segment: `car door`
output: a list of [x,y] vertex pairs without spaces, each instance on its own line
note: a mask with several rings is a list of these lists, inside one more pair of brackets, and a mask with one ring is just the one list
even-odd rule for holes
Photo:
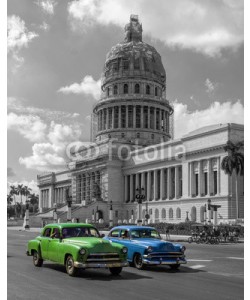
[[50,227],[46,227],[40,239],[41,246],[41,250],[42,258],[45,259],[49,259],[48,254],[48,249],[49,243],[51,239],[50,235],[51,235],[52,228]]
[[108,236],[108,239],[114,242],[118,242],[119,244],[120,240],[119,238],[120,236],[120,229],[115,229],[111,231]]
[[127,256],[128,260],[132,260],[134,251],[132,250],[131,243],[130,233],[129,230],[125,229],[124,229],[120,230],[120,232],[118,242],[120,243],[126,247],[127,247],[128,251]]
[[60,261],[59,260],[59,254],[58,256],[59,248],[61,243],[60,234],[59,228],[53,228],[52,232],[52,236],[48,243],[48,256],[49,260],[56,262]]

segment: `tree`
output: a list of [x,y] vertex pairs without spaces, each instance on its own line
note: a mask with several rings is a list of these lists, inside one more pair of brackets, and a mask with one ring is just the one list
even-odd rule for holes
[[28,197],[30,201],[30,203],[33,209],[33,213],[34,211],[34,206],[38,204],[39,200],[39,196],[34,193],[33,193],[28,196]]
[[13,201],[13,199],[11,194],[7,194],[7,205],[11,205]]
[[23,195],[26,196],[26,200],[27,202],[27,198],[30,194],[31,189],[27,186],[24,186],[23,189]]
[[10,188],[10,195],[13,197],[14,203],[15,217],[17,215],[16,206],[16,197],[15,197],[17,194],[17,188],[13,185],[11,185]]
[[228,155],[224,157],[221,163],[221,167],[224,172],[230,176],[232,176],[234,172],[236,176],[236,184],[235,188],[236,194],[236,218],[239,218],[239,209],[238,205],[239,200],[238,189],[238,176],[242,176],[244,173],[244,155],[242,151],[244,147],[244,142],[242,141],[237,143],[233,143],[230,139],[224,147],[224,151],[229,153],[228,154]]
[[17,187],[17,194],[21,196],[21,205],[20,203],[21,207],[21,212],[20,214],[22,218],[23,215],[23,207],[22,196],[25,195],[25,190],[23,184],[19,184]]

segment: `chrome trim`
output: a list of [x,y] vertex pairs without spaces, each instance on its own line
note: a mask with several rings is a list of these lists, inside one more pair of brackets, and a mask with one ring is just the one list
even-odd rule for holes
[[104,256],[113,255],[119,255],[119,254],[115,252],[116,253],[111,252],[113,253],[106,252],[104,253],[91,253],[88,255],[100,255]]
[[182,261],[184,260],[172,261],[151,261],[143,259],[142,262],[143,260],[143,264],[154,265],[169,265],[182,264],[186,264],[187,262],[186,260]]
[[120,258],[115,258],[117,257],[113,258],[95,258],[91,259],[91,258],[86,260],[87,262],[96,261],[120,261]]
[[124,267],[128,266],[128,262],[123,262],[107,263],[83,263],[76,261],[75,260],[74,265],[75,267],[80,268],[103,268],[120,267]]

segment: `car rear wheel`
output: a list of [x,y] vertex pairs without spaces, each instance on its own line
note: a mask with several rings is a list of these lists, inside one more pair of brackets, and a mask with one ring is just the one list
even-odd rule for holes
[[78,270],[74,265],[74,261],[72,256],[70,255],[69,255],[66,260],[65,266],[66,268],[67,274],[70,276],[76,276]]
[[141,254],[135,254],[134,257],[133,261],[134,265],[137,269],[141,270],[145,268],[145,265],[143,265],[142,257]]
[[109,268],[109,269],[112,275],[119,275],[121,273],[122,269],[122,267],[113,267]]
[[180,265],[181,264],[172,264],[174,265],[170,265],[170,267],[172,270],[176,270],[179,269]]
[[41,267],[43,263],[43,259],[42,259],[37,251],[34,251],[33,254],[33,264],[37,267]]

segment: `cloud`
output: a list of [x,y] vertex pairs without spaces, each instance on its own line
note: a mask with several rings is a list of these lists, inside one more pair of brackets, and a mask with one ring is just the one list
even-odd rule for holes
[[72,118],[76,119],[76,118],[80,116],[80,114],[78,113],[71,113],[63,111],[52,110],[50,109],[40,108],[28,105],[27,101],[24,99],[18,99],[14,97],[8,97],[7,107],[9,112],[13,112],[19,114],[25,114],[38,116],[45,119],[46,120],[53,121],[51,120],[57,121],[72,122]]
[[88,76],[85,76],[80,84],[78,83],[74,83],[69,86],[62,87],[57,91],[66,94],[72,94],[70,93],[77,94],[83,94],[90,95],[94,97],[94,99],[98,100],[100,98],[101,90],[101,79],[95,81],[92,76],[86,75]]
[[13,15],[12,16],[8,16],[7,21],[7,50],[9,54],[11,54],[13,59],[17,62],[17,66],[16,67],[21,65],[23,63],[24,59],[18,55],[20,50],[23,48],[27,48],[29,44],[34,38],[38,37],[38,34],[34,32],[28,31],[28,30],[25,25],[25,23],[19,16]]
[[44,22],[38,27],[41,29],[46,32],[48,32],[50,29],[50,25],[49,25],[45,22]]
[[16,175],[14,171],[11,167],[7,167],[7,177],[14,177]]
[[151,0],[140,1],[128,0],[75,0],[68,3],[68,10],[70,23],[73,30],[81,30],[86,31],[90,27],[96,25],[107,25],[111,24],[119,26],[123,28],[128,21],[131,13],[138,14],[143,25],[143,29],[144,33],[161,40],[167,45],[171,47],[178,47],[186,49],[190,49],[211,56],[220,55],[222,48],[230,48],[234,50],[242,44],[244,39],[243,30],[243,24],[244,4],[243,0],[235,1],[229,1],[225,0],[219,1],[207,1],[185,0],[174,1],[158,0],[157,5]]
[[215,124],[226,123],[238,123],[243,124],[244,120],[244,108],[239,99],[237,102],[233,103],[229,101],[223,103],[215,102],[211,104],[211,106],[206,109],[202,110],[197,110],[193,112],[188,111],[187,105],[180,103],[176,101],[173,103],[174,107],[174,126],[175,138],[179,138],[188,133],[198,128]]
[[218,88],[219,84],[217,83],[213,83],[208,77],[205,81],[206,93],[210,96],[208,97],[213,97],[215,93]]
[[54,8],[57,4],[57,2],[52,0],[39,0],[34,3],[38,5],[38,6],[42,8],[43,12],[45,12],[45,13],[50,15],[54,15]]
[[7,117],[7,128],[10,130],[14,130],[18,132],[27,139],[32,142],[41,141],[45,140],[45,132],[47,128],[47,125],[42,121],[40,117],[36,116],[28,115],[18,115],[14,113],[10,113]]

